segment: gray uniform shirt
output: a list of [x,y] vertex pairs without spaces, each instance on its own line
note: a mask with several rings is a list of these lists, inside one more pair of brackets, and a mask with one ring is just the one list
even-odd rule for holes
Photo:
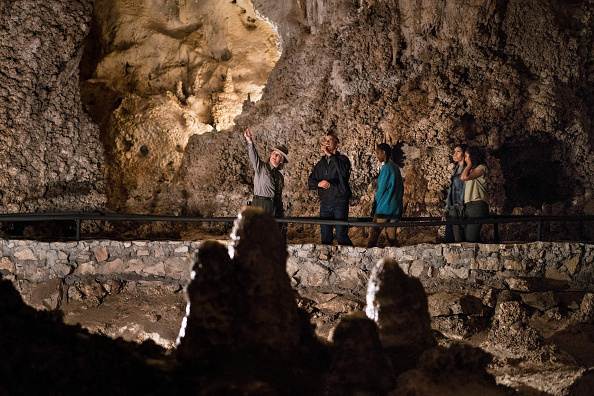
[[259,157],[254,145],[248,143],[248,152],[250,160],[251,161],[255,172],[254,179],[254,195],[265,197],[280,199],[281,197],[284,184],[284,179],[281,173],[268,162],[262,162]]

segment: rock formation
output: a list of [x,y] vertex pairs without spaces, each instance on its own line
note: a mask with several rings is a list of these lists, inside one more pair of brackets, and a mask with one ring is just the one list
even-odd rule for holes
[[360,311],[343,318],[335,329],[332,338],[332,362],[325,389],[325,395],[342,395],[350,393],[367,392],[375,394],[384,394],[395,388],[395,373],[388,357],[382,346],[375,323],[370,319],[366,317]]
[[[139,5],[128,0],[109,0],[87,1],[42,3],[38,0],[20,0],[2,4],[1,127],[4,131],[0,199],[8,211],[104,209],[123,211],[220,215],[236,214],[250,195],[251,173],[240,131],[248,125],[264,153],[275,144],[286,144],[291,152],[291,164],[286,170],[287,215],[313,215],[317,212],[304,182],[318,155],[319,138],[326,131],[335,131],[342,139],[342,150],[352,161],[352,215],[368,215],[377,168],[372,146],[381,140],[405,145],[406,216],[438,214],[448,181],[450,145],[462,141],[487,148],[492,212],[522,214],[594,214],[592,132],[593,25],[591,0],[546,2],[541,0],[494,2],[483,0],[442,2],[326,0],[256,1],[158,1]],[[573,236],[591,232],[591,228],[570,227]],[[545,230],[562,235],[566,228],[555,226]],[[81,111],[81,100],[97,127]],[[514,228],[501,227],[513,237]]]
[[[461,141],[487,148],[492,210],[497,213],[536,214],[592,213],[592,113],[587,104],[592,100],[592,9],[590,1],[568,2],[516,1],[497,3],[482,1],[448,3],[400,1],[288,1],[281,6],[269,1],[255,1],[256,9],[277,23],[283,38],[283,55],[272,72],[261,102],[247,106],[235,122],[239,125],[227,134],[192,136],[172,189],[161,195],[163,202],[172,202],[185,213],[224,214],[234,213],[250,194],[250,174],[240,130],[247,125],[253,130],[256,142],[265,147],[286,142],[293,158],[286,170],[288,215],[314,215],[313,195],[306,190],[305,180],[318,154],[319,139],[326,130],[336,131],[342,140],[342,150],[353,162],[353,215],[368,215],[376,167],[372,146],[379,141],[405,142],[405,215],[438,215],[448,178],[449,146]],[[215,146],[236,154],[221,166]],[[547,168],[546,178],[540,170]]]
[[307,394],[319,392],[315,389],[325,368],[326,352],[323,345],[314,338],[313,329],[305,313],[299,311],[285,268],[287,254],[284,240],[274,219],[257,209],[247,209],[242,211],[235,223],[232,245],[228,249],[216,242],[205,242],[199,249],[198,258],[192,270],[192,280],[187,289],[188,306],[178,340],[177,356],[184,365],[218,371],[214,378],[206,380],[213,389],[232,389],[235,385],[246,390],[246,383],[261,382],[269,392],[274,389],[281,394]]
[[268,75],[280,55],[277,45],[277,35],[272,26],[255,12],[250,1],[159,1],[139,4],[128,0],[96,0],[94,9],[91,30],[85,42],[85,57],[81,65],[81,90],[86,108],[99,126],[105,150],[110,209],[138,212],[152,212],[155,208],[155,199],[177,174],[188,140],[191,136],[228,129],[234,125],[233,120],[242,110],[244,100],[259,101]]
[[17,0],[1,2],[0,7],[0,202],[3,212],[13,212],[97,210],[104,208],[106,197],[104,173],[104,151],[99,140],[99,130],[83,110],[80,98],[78,70],[82,55],[82,41],[89,32],[93,1],[87,0],[45,2],[41,1]]
[[[313,337],[313,329],[306,314],[298,308],[285,268],[287,253],[283,238],[273,218],[256,209],[242,211],[235,225],[233,244],[228,251],[217,242],[206,242],[200,248],[187,291],[188,305],[176,351],[167,357],[163,349],[148,341],[140,345],[90,334],[78,326],[65,326],[55,312],[40,312],[25,305],[9,281],[0,280],[0,365],[1,391],[8,394],[23,392],[34,394],[40,392],[102,394],[115,389],[123,393],[164,394],[187,392],[205,395],[235,394],[280,395],[338,395],[360,393],[379,395],[457,393],[503,394],[511,390],[496,385],[494,378],[484,370],[490,355],[469,346],[436,347],[428,325],[427,299],[418,280],[405,276],[395,261],[379,261],[370,284],[369,311],[374,320],[369,319],[361,312],[345,318],[337,326],[332,343],[328,344]],[[575,386],[589,386],[585,376],[583,383]]]
[[179,339],[179,354],[185,356],[200,354],[193,360],[204,360],[216,350],[234,354],[252,346],[271,349],[286,357],[295,350],[304,337],[313,337],[307,333],[309,326],[301,329],[299,313],[285,268],[287,254],[285,244],[272,217],[263,215],[256,209],[246,209],[238,216],[233,233],[234,242],[229,251],[222,245],[216,242],[206,242],[200,248],[197,261],[192,270],[192,281],[187,289],[188,311]]
[[366,312],[368,317],[376,322],[379,329],[379,335],[382,345],[391,357],[393,366],[399,373],[415,366],[422,352],[430,348],[436,344],[431,328],[426,296],[423,287],[418,279],[405,275],[395,260],[384,259],[377,264],[370,277],[367,292],[367,303]]

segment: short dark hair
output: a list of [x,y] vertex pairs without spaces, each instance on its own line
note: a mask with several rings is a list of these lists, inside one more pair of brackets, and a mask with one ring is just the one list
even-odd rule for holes
[[386,143],[382,143],[377,146],[378,151],[379,150],[381,150],[385,152],[386,154],[386,158],[389,160],[391,157],[391,152],[392,150],[390,145]]
[[329,132],[325,135],[328,136],[332,137],[334,141],[338,144],[340,142],[338,137],[335,133],[331,132]]

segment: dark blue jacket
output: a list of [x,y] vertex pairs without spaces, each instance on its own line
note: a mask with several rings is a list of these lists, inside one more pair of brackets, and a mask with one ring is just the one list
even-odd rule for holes
[[[320,198],[323,203],[328,204],[347,202],[352,193],[349,184],[351,165],[349,159],[338,152],[329,157],[323,156],[314,167],[308,179],[308,188],[312,190],[317,190]],[[318,187],[318,183],[323,180],[330,182],[330,187],[326,189]]]

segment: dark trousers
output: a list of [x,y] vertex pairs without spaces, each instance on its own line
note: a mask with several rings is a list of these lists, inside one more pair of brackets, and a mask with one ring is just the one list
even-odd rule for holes
[[[264,212],[276,218],[280,218],[284,217],[284,209],[282,201],[280,199],[276,200],[266,197],[254,196],[252,200],[251,206],[261,208],[265,211]],[[287,232],[285,223],[278,223],[281,231],[286,240],[286,234]]]
[[[320,208],[320,218],[324,220],[341,220],[345,221],[348,220],[349,205],[347,200],[346,202],[326,203],[322,202]],[[352,242],[348,235],[348,226],[321,225],[321,234],[322,244],[332,244],[334,239],[333,232],[333,228],[336,227],[336,237],[338,244],[352,246]]]
[[[481,242],[480,233],[482,224],[468,224],[464,225],[454,225],[453,228],[454,237],[456,242]],[[489,205],[484,201],[478,200],[469,202],[464,205],[464,219],[481,218],[486,218],[489,214]]]
[[445,237],[444,242],[446,243],[450,243],[455,242],[453,227],[455,226],[450,225],[446,225],[445,228]]

